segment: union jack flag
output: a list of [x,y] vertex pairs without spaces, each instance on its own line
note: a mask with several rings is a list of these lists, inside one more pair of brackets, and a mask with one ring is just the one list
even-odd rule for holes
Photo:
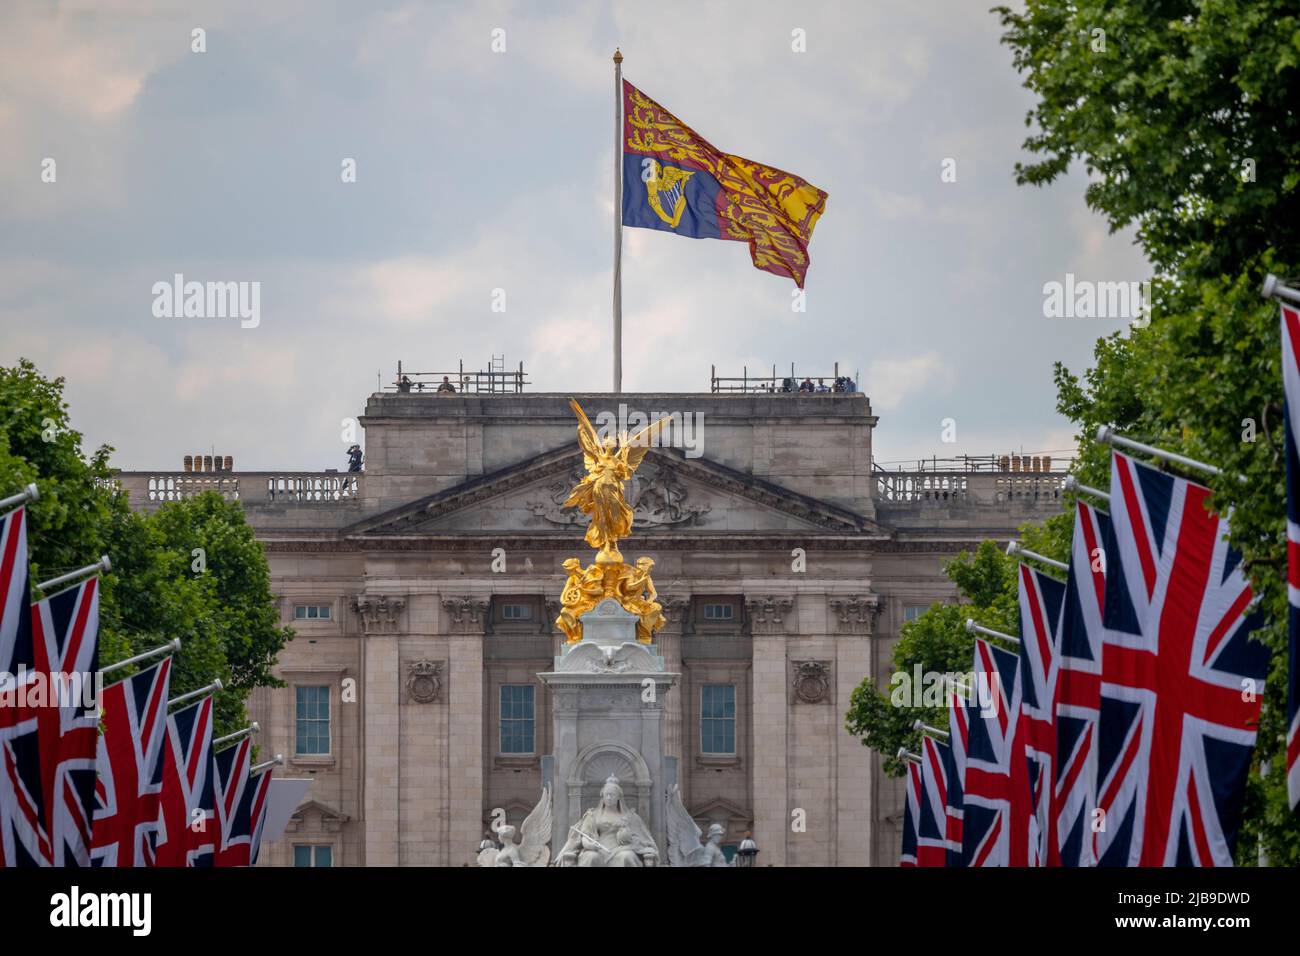
[[37,715],[26,699],[37,683],[32,635],[25,508],[19,507],[0,517],[0,866],[47,866],[51,856],[40,777],[40,759]]
[[1249,637],[1261,621],[1258,611],[1249,610],[1254,596],[1239,566],[1241,556],[1227,545],[1228,522],[1207,510],[1208,488],[1161,472],[1117,452],[1112,454],[1112,553],[1108,554],[1098,757],[1098,792],[1106,830],[1098,834],[1100,865],[1231,865],[1261,704],[1260,697],[1268,663],[1268,648]]
[[[960,688],[951,685],[948,689],[949,723],[949,742],[946,752],[948,760],[948,828],[949,848],[947,866],[951,868],[959,868],[965,865],[963,850],[964,834],[964,785],[966,770],[966,756],[969,739],[970,718],[969,705]],[[968,687],[964,693],[972,693]]]
[[223,867],[247,867],[257,862],[272,776],[269,768],[254,774],[246,774],[240,786],[240,796],[230,820],[230,826],[221,850],[217,852],[216,865]]
[[917,830],[916,825],[919,815],[922,785],[920,763],[908,759],[904,807],[902,842],[900,858],[900,867],[913,868],[918,865],[917,852]]
[[167,739],[164,746],[163,769],[155,865],[161,867],[193,867],[197,858],[211,854],[215,843],[215,810],[213,802],[213,784],[210,771],[211,755],[213,698],[208,696],[171,714],[168,719]]
[[273,778],[270,767],[255,776],[254,780],[250,781],[249,811],[251,831],[248,866],[255,865],[258,861],[269,801],[269,793]]
[[105,689],[102,702],[103,731],[97,755],[98,780],[96,786],[97,806],[92,823],[92,861],[93,865],[124,867],[153,866],[154,842],[158,829],[159,801],[162,779],[162,757],[167,725],[166,713],[171,663],[170,657]]
[[1055,823],[1051,810],[1056,746],[1054,716],[1058,663],[1057,645],[1066,585],[1044,573],[1021,562],[1018,569],[1020,617],[1019,667],[1021,698],[1017,739],[1023,741],[1023,752],[1016,746],[1011,757],[1011,834],[1008,863],[1014,866],[1059,865]]
[[1080,500],[1077,504],[1059,646],[1056,704],[1056,751],[1054,813],[1061,866],[1088,867],[1096,864],[1096,842],[1093,830],[1096,796],[1098,716],[1100,709],[1100,686],[1104,627],[1106,542],[1111,535],[1109,515]]
[[922,735],[922,791],[918,832],[918,866],[949,866],[954,855],[960,857],[961,841],[960,817],[954,818],[952,814],[955,799],[959,808],[961,803],[960,784],[956,783],[957,793],[953,791],[955,774],[951,748],[928,735]]
[[36,603],[31,607],[36,671],[46,676],[48,689],[45,705],[36,709],[40,748],[41,782],[46,823],[49,833],[53,866],[90,866],[92,816],[94,811],[98,738],[98,702],[93,691],[98,669],[99,580],[94,577]]
[[1288,629],[1289,633],[1287,707],[1286,767],[1289,802],[1293,810],[1300,808],[1300,667],[1300,459],[1296,456],[1300,445],[1300,384],[1300,311],[1288,304],[1281,304],[1281,319],[1282,363],[1287,425],[1286,432],[1288,578]]
[[241,822],[240,812],[246,805],[244,796],[248,786],[252,744],[250,738],[244,738],[234,745],[215,752],[212,757],[212,776],[214,788],[214,806],[217,824],[215,833],[216,839],[211,866],[239,866],[240,845],[246,846],[250,832],[247,815]]
[[[1017,655],[977,638],[975,645],[973,682],[976,695],[967,705],[969,717],[964,783],[963,836],[963,863],[969,867],[1007,866],[1010,858],[1011,771],[1013,738],[1020,724],[1021,698]],[[1024,751],[1020,749],[1020,763],[1025,764]]]
[[921,743],[921,792],[917,822],[917,866],[922,867],[942,867],[946,865],[947,847],[947,791],[941,759],[931,738],[923,735]]

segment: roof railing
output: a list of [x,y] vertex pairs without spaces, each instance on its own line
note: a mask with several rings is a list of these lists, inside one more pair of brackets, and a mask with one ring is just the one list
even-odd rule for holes
[[396,377],[391,384],[381,386],[381,391],[405,393],[430,393],[519,394],[529,384],[522,360],[516,369],[505,370],[495,356],[488,370],[466,370],[464,361],[460,360],[457,369],[452,371],[414,371],[403,368],[402,362],[398,360]]
[[1056,472],[1068,472],[1074,465],[1074,457],[1055,457],[1049,453],[1027,453],[977,456],[967,455],[950,458],[915,459],[910,461],[888,462],[894,467],[886,468],[875,462],[871,464],[875,474],[955,473],[1017,473],[1044,474]]
[[722,377],[717,375],[716,366],[711,366],[711,393],[789,394],[799,394],[801,381],[811,381],[815,389],[821,388],[820,394],[855,392],[860,391],[857,377],[841,373],[838,361],[830,375],[796,375],[795,364],[791,362],[789,375],[782,367],[779,373],[776,365],[771,366],[771,375],[764,374],[766,369],[751,374],[746,366],[742,367],[742,377]]

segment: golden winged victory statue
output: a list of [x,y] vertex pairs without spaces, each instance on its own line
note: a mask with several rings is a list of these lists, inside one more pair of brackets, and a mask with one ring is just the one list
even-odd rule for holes
[[585,569],[575,557],[563,562],[569,573],[561,599],[562,610],[555,623],[566,635],[569,644],[582,640],[581,616],[605,598],[613,598],[638,617],[637,638],[640,643],[651,643],[654,634],[664,623],[661,605],[656,602],[656,592],[649,572],[654,563],[648,558],[640,558],[633,567],[625,564],[617,542],[631,534],[634,513],[624,497],[624,483],[632,477],[668,418],[662,419],[630,437],[626,433],[601,439],[578,403],[571,399],[569,403],[578,419],[578,438],[587,474],[575,485],[563,507],[576,507],[591,519],[584,540],[598,552],[593,564]]

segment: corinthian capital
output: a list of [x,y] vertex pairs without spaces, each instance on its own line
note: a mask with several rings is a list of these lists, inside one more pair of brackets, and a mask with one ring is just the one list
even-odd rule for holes
[[449,630],[459,633],[482,633],[484,629],[486,612],[488,605],[487,600],[470,596],[443,599],[442,605],[449,617]]
[[869,635],[874,633],[875,618],[882,605],[882,600],[879,595],[870,594],[831,598],[829,602],[837,632],[844,634],[862,634]]
[[358,595],[351,601],[351,608],[358,615],[363,633],[367,635],[385,633],[393,633],[398,632],[401,612],[405,609],[405,598],[385,595]]

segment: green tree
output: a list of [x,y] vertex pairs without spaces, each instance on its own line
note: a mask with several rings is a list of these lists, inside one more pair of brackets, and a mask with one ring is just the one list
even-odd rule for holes
[[[916,752],[920,749],[920,733],[912,728],[917,719],[946,731],[950,717],[942,701],[942,685],[935,675],[968,674],[972,669],[975,637],[965,630],[965,621],[969,618],[984,626],[1015,635],[1018,629],[1017,562],[1004,554],[994,542],[982,542],[974,552],[963,552],[946,564],[944,571],[956,586],[961,600],[958,604],[935,604],[904,626],[891,654],[894,670],[879,687],[868,677],[851,693],[845,728],[865,745],[882,753],[884,770],[893,776],[905,773],[905,764],[896,758],[900,746]],[[1022,528],[1024,546],[1050,557],[1068,552],[1069,525],[1055,518],[1045,526]],[[927,684],[932,690],[929,700],[922,694]]]
[[[101,664],[113,663],[179,636],[183,649],[175,656],[171,684],[174,695],[204,686],[219,677],[226,688],[216,696],[216,732],[230,732],[246,724],[244,701],[254,686],[279,686],[270,669],[292,630],[278,626],[265,556],[239,506],[211,493],[163,506],[152,514],[135,513],[112,479],[111,448],[103,445],[88,456],[82,454],[82,436],[71,427],[63,394],[63,379],[45,379],[31,362],[23,360],[14,368],[0,368],[0,407],[6,410],[0,424],[0,492],[11,494],[30,482],[37,482],[41,497],[29,507],[28,543],[32,583],[87,564],[105,552],[113,560],[113,571],[102,578],[100,634]],[[196,570],[195,549],[203,549],[203,564]]]
[[1092,441],[1097,424],[1111,424],[1127,435],[1219,465],[1225,474],[1212,482],[1214,508],[1232,515],[1232,537],[1270,621],[1256,636],[1273,650],[1256,755],[1271,766],[1266,780],[1252,773],[1238,859],[1252,863],[1261,839],[1273,863],[1300,863],[1300,823],[1285,807],[1282,753],[1285,675],[1285,494],[1281,428],[1280,336],[1276,305],[1262,301],[1257,291],[1266,272],[1295,275],[1300,254],[1300,79],[1300,20],[1293,0],[1026,0],[1022,10],[996,7],[1015,66],[1036,98],[1025,148],[1037,158],[1015,168],[1020,183],[1046,186],[1080,160],[1090,175],[1085,201],[1116,229],[1135,226],[1140,246],[1156,271],[1150,326],[1098,341],[1095,366],[1081,378],[1057,364],[1058,409],[1080,426],[1080,478],[1105,488],[1109,482],[1108,451]]

